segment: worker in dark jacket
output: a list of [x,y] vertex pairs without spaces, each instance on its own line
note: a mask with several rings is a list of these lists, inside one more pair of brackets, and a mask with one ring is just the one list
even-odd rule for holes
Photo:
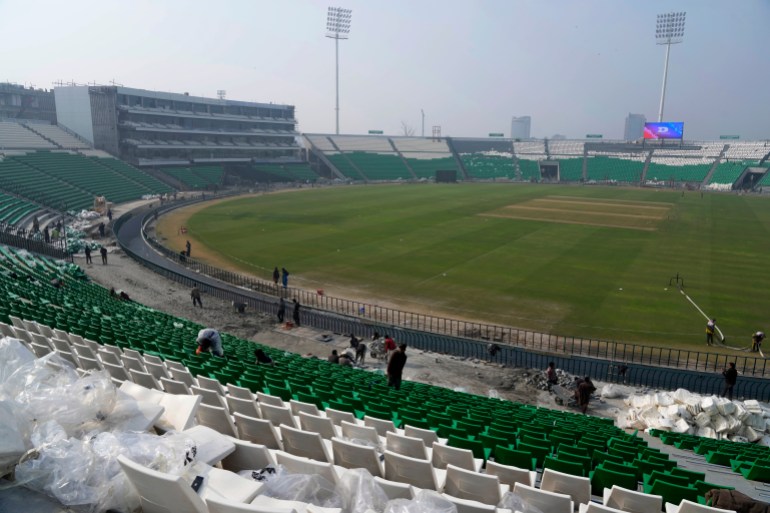
[[405,354],[406,348],[406,344],[401,344],[398,349],[391,354],[387,367],[388,385],[393,387],[399,391],[402,378],[403,369],[407,360],[407,355]]
[[724,389],[721,397],[726,397],[732,401],[733,397],[733,389],[737,381],[738,373],[735,366],[735,362],[730,362],[727,368],[724,369],[722,373],[724,377]]

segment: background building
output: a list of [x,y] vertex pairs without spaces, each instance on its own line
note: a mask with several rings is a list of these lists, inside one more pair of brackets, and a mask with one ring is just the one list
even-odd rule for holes
[[54,92],[42,89],[27,88],[20,85],[8,83],[0,83],[0,119],[5,118],[23,120],[43,120],[56,124],[56,111],[54,103]]
[[299,147],[296,141],[294,106],[277,104],[248,102],[190,96],[186,93],[169,93],[115,86],[67,86],[54,88],[58,122],[90,142],[97,148],[138,166],[184,165],[199,163],[215,163],[265,161],[298,158]]
[[629,113],[625,121],[624,139],[627,141],[631,141],[643,138],[644,126],[646,122],[646,117],[642,114],[635,114]]
[[531,116],[523,116],[521,117],[513,117],[511,127],[511,139],[530,139],[531,123]]

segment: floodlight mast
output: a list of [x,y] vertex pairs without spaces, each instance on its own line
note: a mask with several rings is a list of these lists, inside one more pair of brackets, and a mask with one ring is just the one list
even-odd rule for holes
[[658,121],[662,123],[664,108],[670,50],[672,44],[677,44],[682,42],[684,33],[686,12],[683,11],[679,12],[672,12],[658,15],[656,26],[656,44],[661,45],[666,45],[666,51],[660,103]]
[[339,135],[339,39],[348,39],[352,14],[352,10],[336,7],[329,7],[327,14],[327,33],[325,37],[335,39],[335,90],[336,100],[335,104],[336,118],[336,134]]

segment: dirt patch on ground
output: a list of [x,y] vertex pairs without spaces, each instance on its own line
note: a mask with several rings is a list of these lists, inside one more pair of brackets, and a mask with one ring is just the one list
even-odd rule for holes
[[491,212],[479,214],[484,217],[489,217],[573,224],[652,231],[657,230],[657,224],[665,218],[672,205],[663,203],[649,203],[636,201],[610,200],[557,196],[531,199],[519,204],[509,205]]
[[[343,350],[348,347],[348,338],[305,327],[286,330],[272,317],[249,311],[243,314],[236,313],[230,303],[203,294],[203,309],[193,307],[187,288],[154,273],[143,267],[114,246],[110,246],[109,265],[94,264],[86,265],[84,259],[76,256],[75,263],[81,265],[90,278],[104,287],[125,290],[132,299],[155,309],[230,333],[243,339],[250,340],[298,354],[311,354],[325,359],[333,349]],[[405,379],[469,392],[474,394],[498,396],[507,400],[559,409],[570,409],[556,403],[554,396],[527,383],[533,374],[542,370],[510,368],[493,362],[408,349],[408,360],[404,375]],[[620,405],[596,400],[592,404],[590,413],[614,417]],[[384,372],[384,361],[368,358],[364,369],[373,372]],[[196,343],[191,339],[190,347]],[[328,340],[321,339],[324,334]]]

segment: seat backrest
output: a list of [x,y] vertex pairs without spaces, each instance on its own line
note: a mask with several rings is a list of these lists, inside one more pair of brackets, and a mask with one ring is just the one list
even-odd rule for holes
[[238,438],[238,433],[227,409],[220,406],[212,406],[201,402],[198,409],[197,416],[199,423],[223,434]]
[[159,379],[165,392],[172,394],[187,395],[191,395],[188,385],[183,382],[163,377]]
[[145,467],[121,455],[117,459],[123,471],[139,494],[141,500],[142,512],[147,513],[172,513],[180,511],[188,511],[194,513],[208,513],[208,508],[196,493],[181,477],[155,471]]
[[167,366],[174,380],[183,382],[189,387],[197,384],[197,382],[192,375],[187,369],[179,369],[175,367],[169,367],[167,362]]
[[236,473],[245,470],[257,470],[262,469],[270,465],[274,465],[275,461],[272,455],[266,446],[230,437],[230,441],[235,444],[235,451],[222,460],[222,468]]
[[413,500],[415,494],[414,489],[410,484],[392,481],[379,477],[375,477],[375,482],[383,489],[389,500],[398,499],[402,499]]
[[437,481],[434,468],[429,461],[412,458],[385,450],[384,455],[384,463],[385,479],[409,484],[418,488],[423,488],[431,490],[438,490],[439,485]]
[[144,362],[138,359],[124,354],[121,358],[124,367],[128,369],[139,370],[137,371],[145,372]]
[[386,433],[387,449],[393,452],[415,458],[420,459],[427,459],[428,457],[426,448],[422,439],[408,436],[403,436],[393,432]]
[[360,445],[345,441],[337,437],[331,438],[332,443],[333,457],[335,465],[350,469],[363,468],[367,470],[374,476],[382,476],[382,470],[377,453],[376,449],[372,447]]
[[227,386],[228,392],[230,397],[236,397],[240,399],[255,400],[255,395],[247,388],[242,387],[228,383]]
[[293,399],[289,401],[291,410],[293,414],[298,416],[300,412],[304,412],[311,415],[320,416],[320,411],[315,404],[298,401]]
[[356,423],[356,417],[351,412],[343,411],[331,408],[326,408],[324,411],[327,417],[329,417],[335,425],[340,425],[341,422],[344,421],[354,424]]
[[323,462],[330,462],[332,461],[324,445],[323,440],[318,433],[304,431],[281,423],[280,428],[285,452]]
[[418,438],[422,439],[425,446],[430,448],[434,442],[440,442],[439,438],[436,432],[432,430],[419,428],[407,425],[404,429],[404,435],[409,437]]
[[303,411],[299,411],[299,417],[300,425],[303,430],[318,433],[325,439],[332,439],[337,433],[335,432],[334,425],[330,418],[309,414]]
[[[598,504],[594,502],[589,502],[584,509],[582,503],[580,506],[580,513],[626,513],[621,510]],[[656,512],[650,512],[653,513],[658,513]]]
[[467,499],[460,498],[452,495],[447,492],[441,495],[454,505],[458,513],[493,513],[498,509],[494,506]]
[[275,454],[276,463],[285,467],[289,473],[306,474],[319,474],[331,483],[336,485],[338,478],[337,474],[332,463],[317,461],[295,455],[282,451],[277,451]]
[[169,378],[170,376],[167,369],[162,363],[158,363],[147,361],[145,363],[145,367],[148,373],[149,373],[159,380],[163,377]]
[[663,506],[663,500],[661,495],[653,495],[626,489],[613,484],[611,489],[605,489],[603,496],[603,504],[606,506],[634,513],[645,513],[649,511],[661,511]]
[[486,465],[486,473],[490,475],[494,475],[498,477],[500,483],[508,485],[512,487],[518,482],[534,487],[536,482],[537,472],[529,470],[497,463],[489,460]]
[[267,404],[280,407],[284,407],[285,405],[284,401],[279,397],[267,394],[261,392],[257,392],[257,400],[260,405]]
[[549,468],[544,469],[541,479],[540,489],[553,492],[569,495],[575,504],[583,504],[589,502],[591,498],[591,487],[589,478],[572,475],[556,471]]
[[363,420],[365,426],[375,428],[378,434],[384,437],[389,432],[397,432],[395,425],[392,420],[387,420],[369,416],[370,415],[365,415]]
[[476,467],[472,451],[465,449],[456,448],[434,442],[432,454],[432,463],[436,468],[445,469],[449,464],[472,471],[476,471]]
[[193,385],[189,387],[192,394],[196,395],[200,395],[202,398],[202,403],[212,406],[220,407],[224,407],[226,403],[221,395],[216,392]]
[[513,492],[521,497],[527,503],[538,508],[544,512],[553,513],[572,513],[574,508],[572,500],[570,496],[543,490],[518,483],[514,486]]
[[198,376],[198,386],[205,389],[215,392],[220,395],[225,396],[225,390],[218,380],[203,376]]
[[276,406],[271,404],[259,402],[260,410],[262,416],[265,420],[269,420],[273,425],[278,426],[282,424],[292,427],[298,427],[289,407],[283,406]]
[[283,446],[279,438],[275,428],[270,421],[262,419],[245,416],[239,413],[235,413],[234,416],[238,431],[242,440],[247,440],[253,443],[265,445],[269,449],[282,450]]
[[255,401],[252,399],[243,399],[228,395],[225,399],[231,414],[240,413],[247,416],[260,418],[260,414]]
[[121,381],[130,380],[130,376],[127,371],[124,367],[103,362],[102,364],[105,370],[107,370],[112,377]]
[[376,430],[371,427],[362,426],[344,421],[343,420],[340,424],[343,437],[350,439],[356,439],[368,441],[375,445],[379,446],[381,442]]
[[154,389],[161,390],[161,386],[156,379],[152,375],[148,373],[130,369],[129,372],[133,381],[138,384],[144,387]]
[[500,502],[501,495],[500,490],[500,482],[496,476],[482,474],[457,467],[453,465],[447,465],[446,480],[444,490],[445,493],[457,498],[471,500],[495,506]]
[[719,508],[712,507],[704,505],[686,499],[681,501],[679,505],[678,513],[735,513],[735,510],[727,510]]

